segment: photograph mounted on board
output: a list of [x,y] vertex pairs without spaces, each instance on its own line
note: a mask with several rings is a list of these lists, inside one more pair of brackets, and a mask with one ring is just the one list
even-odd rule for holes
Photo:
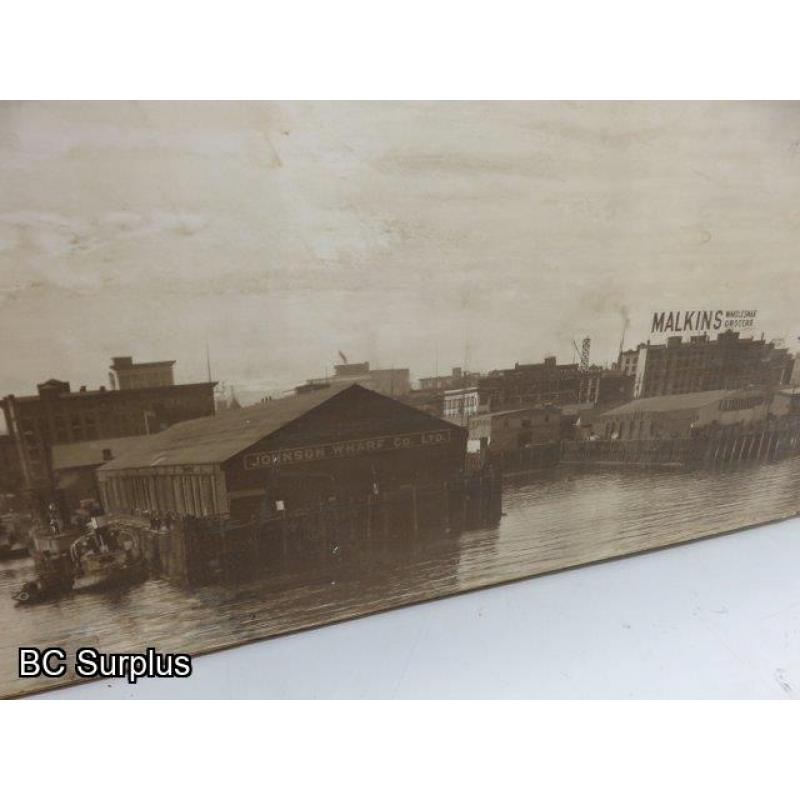
[[685,542],[797,515],[800,486],[800,378],[795,261],[800,230],[800,103],[774,102],[0,102],[0,406],[0,696],[10,697],[98,677],[187,677],[193,655],[448,595]]

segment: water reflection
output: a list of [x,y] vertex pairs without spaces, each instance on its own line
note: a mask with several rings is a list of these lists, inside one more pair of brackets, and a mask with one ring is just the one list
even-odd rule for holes
[[775,464],[728,472],[559,471],[526,479],[508,479],[504,499],[505,515],[496,529],[467,532],[457,536],[413,537],[362,555],[357,562],[339,559],[301,576],[296,573],[186,591],[157,578],[105,594],[76,594],[41,606],[15,607],[10,597],[13,589],[31,576],[31,560],[4,562],[0,568],[0,694],[7,695],[58,683],[47,679],[21,681],[15,677],[18,646],[61,646],[71,654],[77,647],[91,645],[110,652],[137,651],[153,645],[164,651],[200,652],[491,584],[666,545],[798,513],[800,482],[800,459]]

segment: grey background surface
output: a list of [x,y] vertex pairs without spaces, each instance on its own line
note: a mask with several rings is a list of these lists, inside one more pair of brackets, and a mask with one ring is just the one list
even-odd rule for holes
[[147,680],[131,686],[121,680],[95,682],[36,696],[63,699],[108,698],[690,698],[797,698],[800,688],[800,520],[791,520],[729,535],[462,595],[195,658],[192,678]]

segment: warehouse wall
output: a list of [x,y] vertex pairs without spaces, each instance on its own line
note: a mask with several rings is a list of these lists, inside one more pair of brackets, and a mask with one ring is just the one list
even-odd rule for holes
[[115,513],[141,513],[145,511],[163,513],[170,511],[180,515],[209,516],[226,513],[228,509],[224,475],[218,467],[202,465],[187,467],[161,467],[142,470],[128,470],[98,474],[102,502],[107,511]]
[[[375,483],[379,491],[410,484],[425,485],[443,482],[463,473],[466,447],[466,430],[385,397],[353,387],[351,391],[337,397],[271,436],[265,438],[225,463],[226,480],[232,499],[231,513],[250,514],[264,499],[273,504],[278,500],[293,506],[307,502],[318,502],[329,497],[363,496],[373,491]],[[330,457],[333,445],[349,447],[352,455]],[[277,460],[271,464],[269,453]]]

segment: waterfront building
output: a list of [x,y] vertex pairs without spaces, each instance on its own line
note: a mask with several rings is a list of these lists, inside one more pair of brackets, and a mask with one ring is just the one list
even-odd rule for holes
[[792,369],[789,382],[794,387],[800,386],[800,354],[794,354],[793,360]]
[[121,390],[167,386],[174,385],[173,369],[175,361],[144,362],[134,363],[132,357],[128,356],[114,357],[109,368],[109,382],[112,390],[117,389]]
[[679,336],[670,336],[665,344],[641,344],[638,349],[633,398],[642,398],[716,390],[745,388],[751,386],[775,387],[789,382],[794,360],[787,350],[763,339],[742,338],[738,331],[726,330],[712,339],[707,334],[693,335],[686,342]]
[[578,402],[580,376],[578,364],[556,364],[556,357],[546,357],[543,362],[534,364],[524,364],[516,363],[513,369],[494,370],[478,382],[480,405],[494,411],[553,404],[559,405]]
[[478,414],[471,417],[468,424],[470,440],[479,442],[481,448],[494,453],[504,453],[528,448],[538,445],[557,444],[561,437],[561,409],[554,406],[544,406],[500,411]]
[[444,392],[440,390],[426,390],[412,389],[408,395],[403,398],[404,402],[419,410],[432,415],[444,418]]
[[96,390],[89,390],[83,385],[78,392],[72,391],[69,382],[52,379],[37,385],[37,394],[26,396],[7,395],[0,402],[5,416],[6,428],[14,441],[26,487],[46,493],[53,487],[51,449],[54,445],[108,438],[117,438],[155,433],[181,421],[214,414],[213,383],[198,383],[109,391],[103,386]]
[[626,376],[635,376],[637,367],[639,348],[645,344],[640,344],[639,347],[620,351],[617,362],[615,363],[614,368]]
[[561,413],[561,441],[590,438],[592,431],[592,422],[604,409],[591,402],[585,403],[567,404],[560,407]]
[[353,383],[323,388],[207,418],[182,423],[152,437],[99,468],[97,472],[104,506],[112,512],[130,513],[136,509],[201,517],[223,515],[246,521],[261,513],[290,512],[335,500],[362,499],[383,492],[413,486],[442,485],[464,476],[467,430],[360,385]]
[[461,426],[466,426],[469,417],[479,411],[479,395],[476,382],[480,377],[480,373],[466,372],[461,367],[454,367],[450,375],[421,378],[419,382],[420,389],[412,390],[406,399],[412,405]]
[[21,490],[23,483],[22,469],[14,440],[9,434],[0,434],[0,493],[7,493],[16,494]]
[[342,386],[356,383],[364,387],[391,397],[404,397],[411,391],[410,372],[409,368],[371,369],[369,362],[335,364],[334,373],[331,377],[308,379],[304,385],[296,387],[295,392],[300,394],[331,386]]
[[761,389],[743,390],[715,390],[637,399],[599,414],[593,420],[592,433],[599,438],[629,440],[686,438],[712,426],[744,425],[748,426],[762,424],[768,419],[787,414],[790,402],[775,401],[776,393]]
[[445,391],[453,389],[462,389],[477,385],[477,382],[482,374],[475,372],[469,372],[460,367],[454,367],[449,375],[419,378],[419,389],[422,391]]
[[800,387],[793,386],[782,388],[777,390],[773,398],[773,413],[777,416],[796,416],[800,415]]
[[52,449],[52,466],[56,489],[60,494],[61,505],[68,512],[73,512],[78,508],[83,500],[92,499],[98,502],[100,494],[96,478],[96,469],[135,446],[147,436],[131,436],[122,438],[104,439],[54,445]]
[[443,394],[443,418],[458,425],[466,426],[470,418],[479,411],[479,394],[477,386],[470,387],[445,390]]
[[581,372],[579,376],[578,391],[578,403],[583,404],[589,403],[598,406],[618,405],[633,400],[634,376],[617,369],[610,370],[599,367],[590,367],[589,369]]

